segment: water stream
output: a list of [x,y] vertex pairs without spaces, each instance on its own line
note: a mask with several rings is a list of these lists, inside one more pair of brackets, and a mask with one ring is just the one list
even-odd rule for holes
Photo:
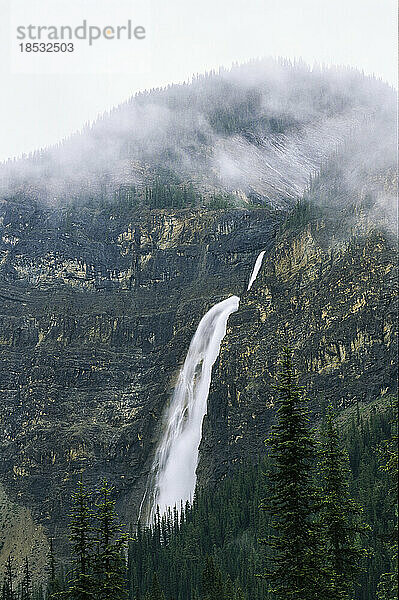
[[262,251],[258,256],[255,263],[250,279],[248,284],[247,291],[250,290],[253,284],[257,277],[262,264],[263,259],[265,252],[266,251]]
[[[199,448],[202,432],[202,422],[207,410],[207,402],[211,379],[213,365],[219,354],[221,343],[225,335],[229,316],[238,309],[240,300],[239,296],[232,296],[213,306],[202,318],[193,337],[183,366],[180,372],[170,405],[165,417],[165,429],[156,452],[150,478],[149,487],[151,491],[148,520],[152,522],[158,505],[161,514],[169,507],[180,506],[181,502],[191,501],[195,490]],[[264,250],[258,256],[248,284],[248,291],[258,275],[264,255]]]

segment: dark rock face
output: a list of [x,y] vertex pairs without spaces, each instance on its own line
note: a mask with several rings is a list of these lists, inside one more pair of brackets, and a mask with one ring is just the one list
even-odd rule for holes
[[[227,334],[214,370],[198,470],[199,483],[205,486],[224,476],[243,456],[256,458],[262,450],[273,410],[271,388],[280,344],[290,341],[315,413],[328,401],[340,406],[372,398],[394,388],[396,374],[395,255],[390,237],[367,231],[332,248],[322,236],[327,227],[320,222],[276,235],[285,214],[269,209],[216,211],[195,210],[138,212],[113,208],[72,212],[41,208],[27,201],[10,201],[1,205],[0,290],[0,324],[1,480],[9,499],[30,510],[37,523],[44,523],[46,531],[62,540],[69,506],[70,493],[81,471],[88,485],[94,487],[103,476],[115,485],[120,513],[124,522],[135,519],[142,498],[165,407],[192,337],[202,316],[212,305],[234,293],[241,297],[240,309],[230,317]],[[245,289],[259,251],[266,250],[261,271],[250,292]]]
[[199,320],[214,303],[234,293],[242,294],[257,254],[262,248],[270,249],[283,214],[265,209],[220,212],[194,211],[133,213],[121,215],[115,210],[67,215],[27,203],[11,201],[2,205],[0,288],[1,356],[0,363],[1,441],[1,478],[11,498],[32,509],[36,518],[56,533],[64,528],[71,489],[82,470],[88,485],[95,485],[101,477],[107,477],[116,487],[120,509],[124,520],[134,519],[143,493],[155,443],[159,436],[162,415],[177,373]]
[[282,236],[273,252],[264,258],[263,266],[251,290],[242,296],[239,310],[229,319],[229,326],[213,375],[207,415],[204,422],[198,474],[200,485],[206,485],[224,476],[228,469],[244,457],[257,457],[264,449],[264,443],[273,414],[273,385],[280,347],[288,342],[294,350],[296,364],[315,415],[329,402],[340,408],[357,401],[364,402],[396,389],[397,367],[397,259],[394,240],[380,233],[365,233],[333,249],[323,238],[324,224],[319,222],[299,231]]

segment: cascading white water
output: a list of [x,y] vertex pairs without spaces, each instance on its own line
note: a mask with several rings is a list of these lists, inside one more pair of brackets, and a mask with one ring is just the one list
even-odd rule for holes
[[202,423],[207,407],[207,401],[211,378],[212,367],[219,353],[220,345],[225,334],[228,317],[239,308],[239,299],[236,295],[214,305],[202,319],[191,342],[186,359],[180,373],[179,378],[166,419],[166,428],[156,454],[153,469],[154,478],[150,520],[154,518],[154,512],[158,504],[161,513],[168,507],[179,506],[181,501],[191,500],[195,488],[199,446],[201,439]]
[[[174,392],[172,400],[166,416],[166,427],[156,453],[152,469],[150,484],[151,494],[149,510],[149,522],[153,521],[157,507],[162,513],[168,508],[192,500],[195,489],[199,447],[201,439],[202,423],[207,410],[207,401],[211,381],[212,367],[218,356],[221,344],[226,332],[227,321],[230,315],[238,309],[240,299],[236,296],[231,296],[211,308],[201,320],[192,340]],[[261,266],[264,253],[262,250],[256,261],[248,285],[248,291],[256,278]]]
[[247,291],[250,290],[253,284],[256,279],[262,264],[263,258],[265,251],[262,251],[258,256],[255,263],[254,268],[253,270],[248,284]]

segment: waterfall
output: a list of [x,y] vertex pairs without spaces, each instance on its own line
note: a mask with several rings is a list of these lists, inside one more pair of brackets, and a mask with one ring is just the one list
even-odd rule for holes
[[[169,507],[180,506],[181,502],[191,501],[195,490],[197,462],[202,431],[202,422],[207,410],[207,401],[211,381],[212,367],[218,356],[221,343],[225,335],[229,315],[238,310],[240,299],[236,296],[232,296],[213,306],[202,318],[192,339],[184,364],[181,369],[169,408],[165,416],[165,429],[155,455],[147,491],[151,492],[149,511],[149,523],[153,520],[158,505],[161,514]],[[249,291],[261,267],[264,251],[259,254],[249,281],[248,289]],[[147,490],[140,509],[141,514]]]
[[238,309],[239,299],[236,295],[214,305],[205,315],[200,322],[192,340],[174,392],[171,404],[166,417],[166,428],[156,453],[153,467],[154,479],[151,513],[151,520],[154,515],[154,510],[158,504],[162,513],[167,507],[179,506],[181,501],[191,500],[195,487],[199,445],[201,440],[202,423],[207,407],[207,400],[211,379],[212,367],[219,353],[220,345],[226,331],[227,320],[230,314]]
[[265,251],[262,251],[258,256],[255,263],[254,268],[253,270],[248,284],[247,291],[250,290],[253,284],[256,279],[262,264],[263,258]]

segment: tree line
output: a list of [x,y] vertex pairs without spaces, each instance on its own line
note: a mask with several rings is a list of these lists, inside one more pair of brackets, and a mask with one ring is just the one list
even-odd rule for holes
[[32,577],[27,560],[22,582],[15,588],[11,556],[8,561],[3,584],[3,600],[267,600],[394,600],[397,596],[397,554],[395,543],[397,532],[397,503],[395,510],[398,465],[394,409],[373,414],[367,420],[358,412],[346,428],[338,425],[333,409],[328,407],[319,428],[312,426],[303,389],[298,384],[289,348],[284,348],[280,362],[273,396],[276,418],[266,442],[266,453],[257,465],[245,465],[217,487],[213,495],[207,490],[198,490],[192,504],[171,509],[163,515],[158,512],[151,526],[138,525],[130,537],[119,524],[112,487],[105,480],[94,499],[80,479],[74,494],[69,533],[73,563],[68,567],[57,568],[53,549],[50,553],[50,577],[46,589],[32,589]]

